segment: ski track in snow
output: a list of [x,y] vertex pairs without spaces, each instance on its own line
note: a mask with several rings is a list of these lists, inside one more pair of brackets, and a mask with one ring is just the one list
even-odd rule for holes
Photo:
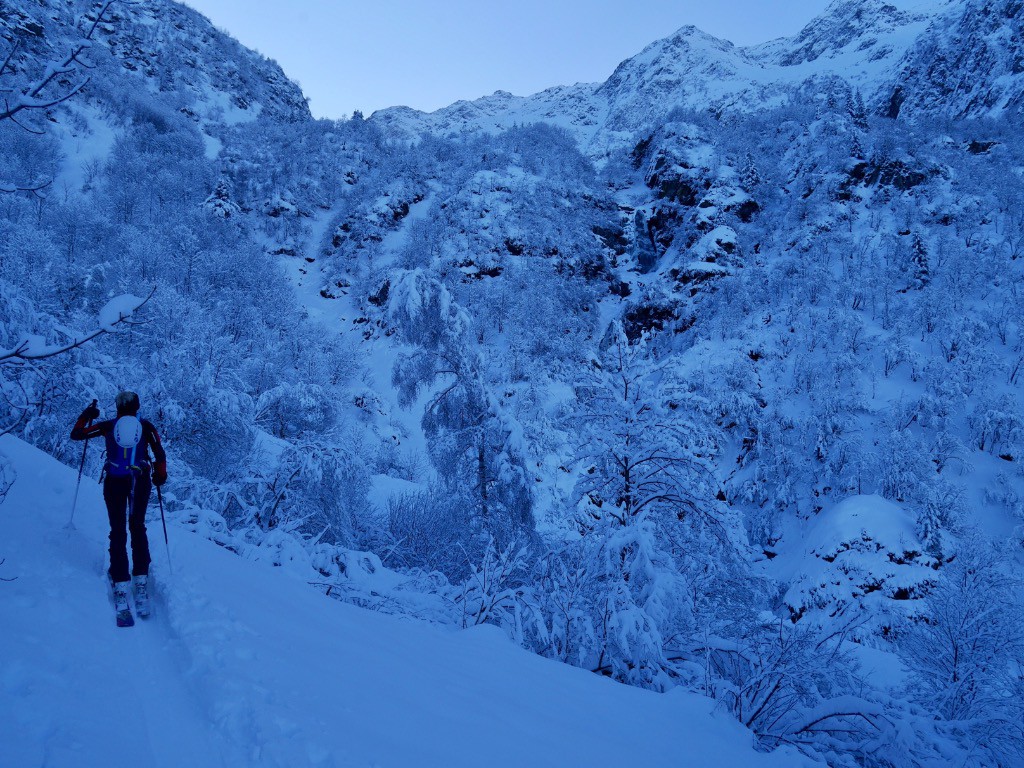
[[[16,581],[0,585],[4,634],[0,657],[6,660],[0,678],[0,766],[18,766],[213,766],[225,764],[214,758],[209,729],[171,652],[174,640],[160,615],[163,607],[158,600],[153,607],[158,618],[138,622],[133,630],[117,628],[106,582],[106,521],[99,487],[85,477],[73,528],[66,528],[73,492],[57,462],[43,462],[46,468],[36,477],[18,477],[3,506],[2,551],[8,565],[16,561]],[[188,741],[175,738],[176,728],[190,733]]]
[[363,610],[326,598],[284,570],[249,562],[172,523],[169,527],[174,574],[167,567],[157,510],[150,517],[154,591],[153,617],[126,629],[117,628],[105,578],[106,521],[100,491],[93,479],[84,478],[74,530],[65,530],[77,473],[19,440],[0,437],[0,450],[12,460],[18,478],[0,507],[0,575],[16,580],[0,584],[0,761],[4,768],[120,766],[248,766],[334,768],[361,766],[661,766],[704,765],[796,768],[813,763],[788,750],[764,755],[751,750],[752,735],[724,714],[714,715],[711,700],[679,690],[663,695],[629,687],[523,651],[490,626],[462,632]]

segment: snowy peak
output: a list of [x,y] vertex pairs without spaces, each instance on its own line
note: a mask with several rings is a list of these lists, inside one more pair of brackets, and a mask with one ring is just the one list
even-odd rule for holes
[[904,12],[880,0],[837,0],[820,16],[807,25],[795,38],[778,41],[750,50],[759,52],[769,61],[784,68],[835,57],[843,53],[856,52],[863,58],[874,60],[890,55],[899,35],[909,27],[912,31],[928,19],[926,14]]
[[612,92],[633,86],[643,87],[652,81],[667,80],[678,82],[696,66],[702,71],[716,72],[725,75],[735,75],[742,54],[732,43],[714,37],[693,26],[685,26],[669,37],[651,44],[636,56],[621,63],[599,91]]
[[658,120],[667,106],[704,106],[728,101],[736,94],[752,87],[759,80],[762,67],[729,42],[713,37],[692,26],[686,26],[670,37],[652,44],[636,56],[620,64],[608,81],[598,89],[598,94],[606,97],[611,104],[610,127],[617,130],[634,130]]
[[503,91],[471,101],[461,100],[432,113],[426,113],[407,107],[393,107],[375,112],[371,117],[372,122],[380,127],[392,138],[413,142],[427,134],[446,136],[466,132],[499,133],[518,124],[545,122],[563,127],[588,140],[603,123],[606,107],[601,97],[595,95],[596,85],[579,84],[572,86],[558,86],[527,97],[522,97]]

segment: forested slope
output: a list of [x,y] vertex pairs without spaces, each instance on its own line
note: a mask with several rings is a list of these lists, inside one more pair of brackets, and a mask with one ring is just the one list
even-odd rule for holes
[[[969,0],[906,13],[880,3],[837,2],[795,38],[742,49],[686,27],[622,64],[607,82],[517,98],[505,93],[424,116],[405,109],[339,121],[314,121],[282,72],[174,3],[151,1],[110,6],[82,66],[50,85],[57,96],[91,73],[89,84],[66,101],[22,116],[39,134],[0,120],[4,187],[40,190],[0,193],[1,348],[34,334],[55,343],[86,327],[111,295],[155,293],[138,324],[42,363],[0,361],[0,378],[14,431],[68,463],[77,460],[66,429],[85,402],[135,388],[169,446],[171,515],[246,557],[316,569],[321,589],[363,606],[458,625],[494,623],[529,650],[645,688],[695,690],[717,699],[769,747],[792,743],[835,764],[942,765],[954,760],[1006,766],[1022,756],[1020,564],[1024,515],[1021,280],[1024,257],[1018,3]],[[89,30],[89,5],[3,4],[4,50],[15,49],[0,86],[22,90]]]

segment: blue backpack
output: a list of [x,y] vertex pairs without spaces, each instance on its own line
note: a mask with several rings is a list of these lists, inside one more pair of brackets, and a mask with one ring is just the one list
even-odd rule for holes
[[122,477],[141,472],[148,465],[146,447],[144,443],[144,430],[142,422],[135,416],[126,415],[118,418],[106,436],[107,460],[106,469],[109,475]]

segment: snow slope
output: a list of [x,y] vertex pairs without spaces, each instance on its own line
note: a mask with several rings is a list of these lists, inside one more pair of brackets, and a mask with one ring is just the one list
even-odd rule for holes
[[0,509],[0,578],[15,579],[0,586],[0,766],[468,766],[472,765],[591,766],[798,766],[812,763],[793,752],[755,753],[749,733],[723,714],[712,714],[713,701],[678,690],[662,695],[622,685],[519,650],[493,627],[458,632],[362,610],[326,598],[285,572],[249,562],[174,524],[170,526],[174,572],[169,572],[156,511],[150,516],[156,598],[154,617],[132,629],[116,629],[105,586],[105,517],[98,485],[84,480],[73,529],[66,529],[76,473],[14,437],[0,437],[0,450],[9,460],[16,478]]

